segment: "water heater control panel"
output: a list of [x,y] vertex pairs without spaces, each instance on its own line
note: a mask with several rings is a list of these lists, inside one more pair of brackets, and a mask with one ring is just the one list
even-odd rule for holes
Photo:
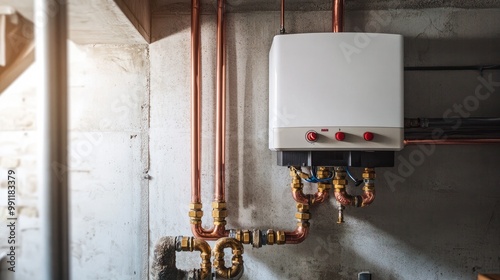
[[277,151],[347,151],[395,151],[403,149],[403,39],[402,35],[370,33],[309,33],[307,34],[275,35],[270,53],[269,92],[269,149]]

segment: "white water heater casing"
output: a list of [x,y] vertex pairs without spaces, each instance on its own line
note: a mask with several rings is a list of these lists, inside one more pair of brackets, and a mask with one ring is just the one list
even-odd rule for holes
[[317,150],[334,151],[375,151],[379,150],[394,151],[403,149],[403,36],[392,34],[366,33],[308,33],[308,34],[275,35],[270,52],[269,93],[269,149],[277,151],[313,151]]

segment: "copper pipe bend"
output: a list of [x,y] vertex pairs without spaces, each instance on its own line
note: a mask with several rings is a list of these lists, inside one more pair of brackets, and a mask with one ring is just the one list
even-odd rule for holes
[[[331,187],[331,184],[323,183],[318,183],[318,191],[313,194],[305,194],[303,191],[303,184],[299,175],[299,168],[295,167],[290,167],[290,175],[292,178],[291,189],[292,187],[292,196],[294,200],[298,203],[313,205],[321,203],[329,199],[329,191]],[[328,172],[325,167],[320,167],[317,173],[318,178],[321,179],[328,178],[325,176],[325,172]]]
[[363,194],[360,196],[355,196],[348,194],[345,188],[347,184],[346,174],[343,168],[337,167],[334,180],[333,180],[335,187],[335,197],[338,202],[342,205],[346,206],[365,207],[369,205],[374,201],[375,197],[375,187],[374,182],[375,176],[375,172],[373,168],[365,168],[363,174],[363,178],[365,183],[363,189]]
[[[243,250],[243,246],[240,242],[233,238],[226,237],[218,240],[215,245],[212,253],[214,257],[214,266],[216,270],[217,276],[226,279],[232,279],[238,277],[243,271],[243,256],[242,258]],[[224,257],[224,248],[231,248],[233,256],[232,259],[232,265],[229,269],[225,266]]]
[[206,240],[216,240],[222,237],[227,237],[229,234],[229,230],[225,230],[225,226],[221,225],[216,225],[213,227],[209,229],[204,229],[201,223],[197,223],[199,224],[191,224],[191,230],[193,234],[196,238],[198,238]]
[[285,243],[288,244],[297,244],[301,243],[307,238],[309,230],[309,227],[300,225],[292,232],[285,232]]

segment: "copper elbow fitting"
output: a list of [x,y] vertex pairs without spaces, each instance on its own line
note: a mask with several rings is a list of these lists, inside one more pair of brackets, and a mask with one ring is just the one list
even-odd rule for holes
[[[321,182],[317,184],[318,186],[318,192],[315,193],[314,198],[312,202],[314,202],[311,204],[317,203],[321,203],[329,199],[329,192],[331,188],[332,184],[326,183]],[[330,173],[328,169],[325,167],[320,167],[317,171],[316,177],[319,179],[324,179],[328,178]]]
[[285,243],[288,244],[297,244],[301,243],[307,238],[309,229],[309,224],[307,223],[303,224],[298,222],[296,230],[292,232],[285,232]]
[[[243,272],[243,256],[242,258],[243,250],[243,245],[234,238],[225,237],[218,240],[215,245],[212,253],[214,257],[214,266],[216,270],[217,276],[221,278],[228,279],[235,278]],[[233,256],[232,259],[232,265],[229,269],[225,266],[224,257],[224,248],[231,248]]]
[[354,196],[348,194],[346,190],[346,186],[348,183],[346,178],[346,174],[345,170],[341,167],[336,167],[335,172],[335,176],[333,180],[334,188],[335,189],[334,194],[336,199],[341,205],[348,206],[348,205],[355,206],[359,207],[360,200],[358,197]]
[[204,240],[198,239],[191,237],[182,237],[181,242],[181,250],[184,251],[190,251],[188,252],[196,251],[200,252],[200,256],[202,260],[200,267],[201,275],[201,279],[206,279],[211,272],[212,267],[211,260],[211,248],[209,244]]

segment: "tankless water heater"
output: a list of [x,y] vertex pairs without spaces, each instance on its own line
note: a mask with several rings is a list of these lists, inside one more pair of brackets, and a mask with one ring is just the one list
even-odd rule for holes
[[270,51],[269,94],[269,149],[277,151],[395,151],[403,149],[403,36],[390,34],[368,33],[310,33],[304,34],[276,35]]

